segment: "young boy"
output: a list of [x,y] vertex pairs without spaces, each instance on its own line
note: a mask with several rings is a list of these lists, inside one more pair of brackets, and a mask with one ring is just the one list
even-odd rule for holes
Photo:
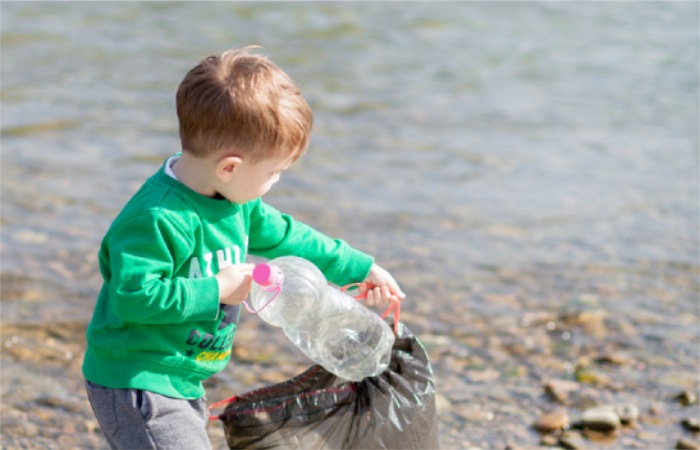
[[368,282],[367,302],[370,306],[399,301],[405,296],[389,273],[373,263],[373,259],[340,240],[334,240],[268,206],[259,199],[278,181],[281,174],[306,151],[312,123],[312,112],[292,80],[272,62],[246,47],[204,59],[184,77],[176,96],[182,152],[168,159],[157,173],[147,180],[115,219],[104,238],[98,256],[104,281],[87,334],[87,346],[83,369],[92,408],[111,448],[210,449],[206,431],[207,415],[203,380],[224,369],[228,361],[242,301],[249,295],[253,265],[245,263],[247,253],[269,258],[293,254],[314,262],[330,281],[339,285],[362,281]]

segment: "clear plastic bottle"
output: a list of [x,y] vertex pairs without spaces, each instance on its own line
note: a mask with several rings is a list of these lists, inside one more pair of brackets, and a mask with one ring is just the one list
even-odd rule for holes
[[[308,261],[302,258],[290,256],[273,259],[269,264],[260,264],[256,266],[253,276],[255,281],[251,291],[251,303],[262,319],[274,326],[285,328],[293,327],[315,309],[319,307],[323,299],[323,291],[327,284],[325,278],[318,268]],[[283,286],[283,291],[270,302],[275,292]]]
[[367,377],[378,375],[386,370],[389,365],[394,338],[393,332],[383,319],[347,294],[329,285],[320,271],[309,261],[298,257],[284,256],[256,266],[253,275],[254,281],[250,296],[253,307],[266,322],[282,328],[286,336],[308,357],[339,377],[353,381],[359,381]]

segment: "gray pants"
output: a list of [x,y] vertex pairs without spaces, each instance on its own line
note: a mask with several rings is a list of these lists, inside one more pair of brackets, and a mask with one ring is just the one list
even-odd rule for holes
[[86,387],[89,400],[98,422],[111,448],[135,450],[137,449],[210,450],[211,446],[206,430],[208,417],[205,399],[189,400],[171,398],[147,391],[135,389],[115,389],[103,387],[87,381]]

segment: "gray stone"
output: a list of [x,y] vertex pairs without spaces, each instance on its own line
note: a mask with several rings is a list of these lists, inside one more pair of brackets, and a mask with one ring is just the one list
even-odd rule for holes
[[696,418],[691,418],[689,419],[683,419],[681,423],[684,428],[689,431],[697,433],[700,432],[700,421]]
[[687,406],[697,403],[697,397],[695,393],[691,391],[686,390],[678,394],[675,398],[675,399],[679,401],[682,405]]
[[639,409],[636,405],[632,404],[622,404],[618,405],[615,405],[613,409],[618,416],[622,424],[627,425],[633,424],[638,420],[639,416]]
[[595,431],[608,432],[614,432],[620,427],[621,423],[620,417],[617,414],[612,406],[600,406],[590,408],[584,411],[580,420],[582,428],[588,428]]

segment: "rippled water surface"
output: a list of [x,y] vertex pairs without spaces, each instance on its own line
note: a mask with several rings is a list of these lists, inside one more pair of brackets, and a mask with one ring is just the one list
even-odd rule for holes
[[[620,434],[616,444],[629,447],[673,446],[682,433],[676,419],[698,410],[681,408],[667,400],[678,390],[698,391],[700,366],[698,305],[699,235],[699,8],[696,2],[378,2],[369,3],[65,2],[1,2],[1,37],[3,402],[12,404],[4,436],[24,436],[11,425],[48,401],[37,397],[48,377],[77,379],[83,330],[100,284],[95,255],[104,231],[129,196],[179,146],[173,94],[186,71],[200,59],[234,46],[257,44],[297,81],[316,114],[310,151],[283,178],[266,200],[297,218],[373,254],[392,271],[409,295],[402,319],[423,338],[433,357],[440,396],[441,439],[445,447],[532,447],[539,443],[528,423],[552,405],[541,394],[542,382],[549,378],[573,379],[581,366],[603,371],[614,380],[596,388],[571,409],[598,402],[634,402],[645,412],[661,405],[669,418],[652,415],[641,428]],[[210,399],[286,377],[305,364],[281,335],[246,316],[241,327],[239,359],[211,385]],[[90,423],[79,384],[70,380],[58,397],[79,406],[37,424],[33,442],[60,437],[73,446],[101,441],[88,424],[71,430],[85,441],[70,441],[63,419],[80,414]],[[632,361],[621,369],[586,365],[605,352],[622,352]],[[284,349],[283,358],[271,365],[253,357],[267,347]]]

